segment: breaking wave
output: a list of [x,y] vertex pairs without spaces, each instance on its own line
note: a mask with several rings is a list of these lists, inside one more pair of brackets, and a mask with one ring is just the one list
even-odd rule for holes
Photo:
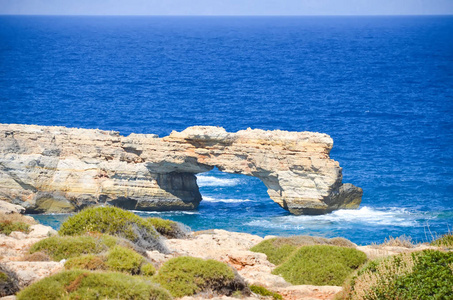
[[211,202],[213,203],[217,202],[228,203],[239,203],[248,202],[252,202],[252,200],[248,199],[224,199],[220,198],[220,199],[212,197],[207,196],[203,196],[203,201],[207,202]]
[[378,209],[365,206],[356,210],[339,210],[326,215],[312,216],[296,216],[292,215],[276,217],[269,220],[253,220],[244,225],[268,228],[297,229],[310,228],[329,226],[335,226],[342,227],[354,225],[359,226],[374,225],[389,226],[408,227],[417,225],[417,220],[420,216],[420,213],[412,212],[403,208],[388,208]]
[[236,178],[232,179],[233,178],[222,178],[210,176],[201,175],[197,175],[197,182],[200,188],[201,187],[224,186],[224,187],[229,186],[234,186],[240,184],[241,180]]

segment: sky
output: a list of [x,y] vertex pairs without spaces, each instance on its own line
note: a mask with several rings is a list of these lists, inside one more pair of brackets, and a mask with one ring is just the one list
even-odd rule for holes
[[0,0],[0,14],[57,15],[432,15],[453,15],[453,0]]

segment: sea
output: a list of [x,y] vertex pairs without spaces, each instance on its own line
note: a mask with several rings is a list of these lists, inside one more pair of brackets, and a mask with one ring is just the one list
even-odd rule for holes
[[[135,212],[141,216],[157,216],[181,222],[195,230],[221,229],[267,236],[311,235],[329,237],[341,236],[360,244],[381,243],[387,238],[405,235],[415,242],[426,242],[453,230],[453,16],[240,17],[0,16],[0,123],[51,125],[119,131],[123,135],[133,133],[154,133],[162,137],[194,125],[222,126],[229,131],[256,128],[268,130],[311,131],[329,134],[335,142],[330,156],[339,162],[343,170],[343,180],[364,189],[361,207],[355,210],[340,210],[321,216],[295,216],[282,209],[268,197],[264,184],[256,178],[213,171],[196,175],[203,199],[197,211]],[[70,215],[33,215],[42,223],[57,228]]]

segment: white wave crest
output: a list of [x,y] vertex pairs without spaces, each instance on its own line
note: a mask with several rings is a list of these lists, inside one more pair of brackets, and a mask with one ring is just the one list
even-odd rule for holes
[[252,200],[248,199],[228,199],[216,198],[207,196],[203,196],[203,201],[208,202],[217,203],[215,202],[230,203],[237,203],[248,202],[252,202]]
[[245,224],[249,226],[256,226],[270,228],[297,229],[305,227],[308,228],[312,228],[330,226],[336,226],[340,227],[349,226],[377,226],[375,225],[406,227],[416,226],[419,214],[410,212],[408,210],[401,208],[392,208],[378,209],[365,206],[355,210],[339,210],[329,214],[316,216],[309,216],[305,215],[301,216],[296,216],[292,215],[288,216],[276,217],[270,220],[254,220]]
[[197,211],[146,211],[130,210],[133,212],[139,215],[192,215],[199,214],[199,212]]
[[200,187],[221,186],[234,186],[240,184],[240,179],[223,178],[201,175],[197,175],[197,182]]

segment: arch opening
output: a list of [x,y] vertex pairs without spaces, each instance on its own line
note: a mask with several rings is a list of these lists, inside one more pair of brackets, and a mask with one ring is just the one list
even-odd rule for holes
[[199,210],[218,210],[225,214],[228,213],[233,214],[244,213],[244,211],[251,213],[263,213],[270,210],[277,212],[282,212],[286,213],[286,211],[270,198],[267,192],[267,188],[263,182],[258,178],[241,174],[233,174],[220,171],[216,166],[210,171],[197,174],[197,182],[202,198],[199,206]]

